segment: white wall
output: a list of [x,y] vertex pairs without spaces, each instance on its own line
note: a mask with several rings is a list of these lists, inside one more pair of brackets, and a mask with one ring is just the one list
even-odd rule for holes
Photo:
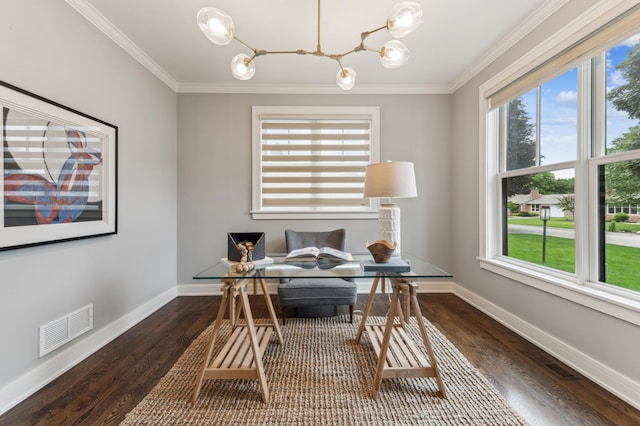
[[75,342],[85,343],[101,332],[108,334],[113,331],[113,323],[152,301],[159,303],[175,294],[176,272],[176,190],[176,95],[63,1],[38,0],[2,1],[0,8],[0,79],[34,93],[117,126],[119,131],[118,150],[118,235],[109,236],[0,252],[0,413],[17,393],[23,392],[57,368],[53,361],[73,343],[38,359],[38,327],[48,322],[90,303],[94,304],[94,329]]
[[452,253],[452,272],[456,280],[476,303],[484,304],[487,311],[499,318],[510,318],[511,326],[535,338],[549,350],[582,370],[586,374],[611,389],[615,386],[618,394],[625,394],[627,401],[640,400],[640,327],[481,269],[478,260],[480,230],[477,216],[469,208],[479,197],[479,164],[485,153],[478,152],[479,138],[478,131],[479,117],[478,98],[480,85],[529,51],[547,37],[575,18],[595,2],[591,0],[569,1],[569,3],[453,95],[451,121],[452,126],[451,173]]
[[446,269],[450,267],[449,248],[450,243],[449,226],[449,95],[271,95],[179,94],[178,99],[178,284],[193,283],[191,277],[227,255],[226,236],[228,232],[265,232],[267,251],[284,251],[284,229],[288,227],[299,230],[327,230],[345,226],[347,230],[347,250],[355,252],[366,252],[365,243],[379,238],[377,220],[252,220],[250,215],[251,201],[251,107],[255,105],[287,106],[298,105],[328,106],[335,105],[380,106],[381,126],[381,160],[405,160],[415,162],[418,198],[396,200],[402,215],[402,248]]

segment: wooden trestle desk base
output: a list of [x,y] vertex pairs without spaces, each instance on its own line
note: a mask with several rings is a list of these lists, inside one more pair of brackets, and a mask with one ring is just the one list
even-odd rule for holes
[[[193,395],[193,404],[197,400],[204,379],[258,379],[263,402],[267,403],[269,399],[269,391],[263,366],[262,357],[270,338],[274,331],[280,344],[284,342],[271,300],[267,291],[265,280],[261,276],[236,280],[225,281],[222,288],[223,296],[214,325],[211,340],[203,364],[201,371],[197,379]],[[261,287],[270,316],[271,322],[265,325],[255,326],[250,306],[246,288],[248,281],[253,281],[253,291],[256,295],[256,282],[260,283]],[[222,323],[227,305],[229,306],[229,317],[234,329],[230,337],[224,346],[216,355],[212,352]],[[239,295],[239,306],[236,310],[236,299]],[[244,319],[240,320],[243,313]]]
[[[382,379],[389,378],[435,377],[440,395],[446,399],[446,393],[429,340],[416,294],[416,283],[407,280],[386,277],[381,273],[377,273],[372,286],[355,341],[359,342],[363,332],[366,330],[378,359],[377,366],[373,382],[372,397],[376,400]],[[380,282],[384,293],[386,278],[390,281],[393,288],[393,292],[391,304],[385,325],[366,323],[375,295],[377,287]],[[404,330],[406,323],[410,318],[410,306],[413,309],[429,361],[424,356]],[[399,298],[399,293],[403,293],[405,304],[403,313]],[[399,323],[395,323],[395,316],[399,316]]]

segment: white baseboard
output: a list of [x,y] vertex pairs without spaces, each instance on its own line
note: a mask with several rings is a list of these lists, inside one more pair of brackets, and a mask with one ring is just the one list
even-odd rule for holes
[[454,294],[467,302],[548,353],[582,374],[586,377],[617,396],[636,408],[640,409],[640,383],[634,381],[560,340],[516,316],[459,285],[453,284],[453,290]]
[[173,299],[177,296],[177,287],[172,287],[130,312],[114,321],[103,328],[89,334],[83,339],[65,348],[35,368],[0,389],[0,414],[4,413],[61,375],[88,357]]

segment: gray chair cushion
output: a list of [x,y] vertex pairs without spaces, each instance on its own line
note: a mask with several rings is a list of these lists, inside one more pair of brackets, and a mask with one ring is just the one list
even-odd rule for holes
[[351,305],[356,303],[357,295],[357,283],[337,278],[315,279],[311,278],[295,278],[286,283],[281,283],[278,287],[278,295],[280,307],[301,306],[332,305]]

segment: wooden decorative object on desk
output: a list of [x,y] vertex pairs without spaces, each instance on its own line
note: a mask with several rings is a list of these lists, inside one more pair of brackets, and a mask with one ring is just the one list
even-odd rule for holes
[[391,243],[385,240],[378,240],[373,243],[367,245],[367,248],[371,254],[373,258],[376,263],[388,263],[398,243]]
[[254,247],[253,242],[245,241],[237,244],[237,248],[241,255],[240,263],[236,267],[236,272],[246,272],[252,269],[255,265],[253,261],[247,261],[251,259],[251,253]]

